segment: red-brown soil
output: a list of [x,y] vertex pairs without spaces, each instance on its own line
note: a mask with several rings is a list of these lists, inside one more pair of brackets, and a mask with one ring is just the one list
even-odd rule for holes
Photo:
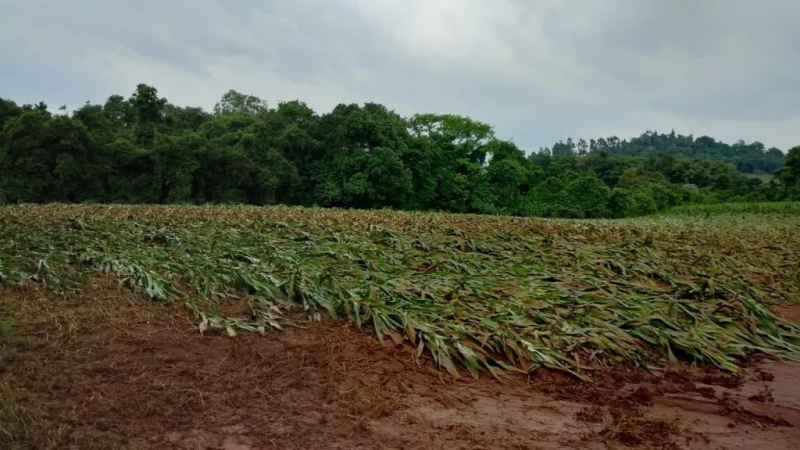
[[192,317],[180,304],[160,305],[133,295],[109,279],[96,278],[79,294],[57,297],[34,287],[0,290],[0,323],[14,323],[14,330],[0,332],[0,448],[153,449],[493,449],[602,448],[793,449],[800,441],[800,364],[759,362],[739,377],[709,368],[674,366],[655,374],[621,365],[593,375],[594,383],[582,382],[560,373],[541,370],[529,376],[500,381],[490,378],[454,380],[423,357],[416,361],[413,350],[389,343],[382,345],[369,333],[341,322],[294,320],[300,327],[260,336],[242,332],[235,339],[218,333],[199,334]]

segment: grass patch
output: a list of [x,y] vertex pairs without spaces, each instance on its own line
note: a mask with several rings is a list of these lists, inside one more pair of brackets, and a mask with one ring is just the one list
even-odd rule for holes
[[639,446],[646,442],[653,443],[661,443],[665,449],[670,442],[673,435],[681,430],[674,419],[655,416],[649,411],[628,410],[619,408],[613,408],[605,412],[602,418],[602,429],[597,433],[607,444],[616,443],[631,447]]
[[800,202],[744,202],[740,203],[704,204],[685,205],[672,208],[665,214],[669,215],[690,216],[705,216],[715,214],[775,214],[800,215]]
[[12,336],[15,330],[15,326],[13,322],[9,321],[0,321],[0,342],[2,342],[6,339]]
[[[460,366],[476,376],[481,372],[531,371],[544,366],[584,377],[585,369],[619,359],[646,366],[667,359],[710,363],[737,372],[739,359],[757,351],[781,358],[796,358],[800,349],[800,326],[772,312],[771,302],[797,299],[800,277],[786,267],[800,267],[800,239],[796,234],[797,218],[750,215],[734,223],[671,216],[620,221],[573,221],[375,211],[305,210],[301,208],[100,206],[11,206],[0,209],[0,279],[11,284],[42,283],[57,292],[77,291],[91,273],[113,273],[122,285],[158,301],[181,300],[196,316],[200,332],[219,330],[233,336],[242,331],[265,333],[289,326],[286,313],[298,309],[317,319],[326,314],[372,328],[379,339],[411,344],[457,377]],[[227,314],[226,304],[248,301],[248,314]]]
[[5,321],[0,321],[0,347],[3,351],[0,354],[0,366],[14,360],[21,359],[25,357],[24,353],[26,345],[26,341],[19,333],[15,322],[7,320]]
[[[50,449],[63,448],[65,443],[63,429],[56,426],[38,411],[21,405],[17,402],[7,380],[0,377],[0,448],[11,450],[36,449],[46,450]],[[11,361],[19,358],[19,350],[25,341],[19,334],[13,321],[0,321],[0,364],[6,364]]]
[[11,450],[36,449],[47,450],[61,448],[66,444],[63,428],[57,427],[43,415],[36,411],[20,405],[16,402],[11,389],[6,382],[0,380],[0,448]]

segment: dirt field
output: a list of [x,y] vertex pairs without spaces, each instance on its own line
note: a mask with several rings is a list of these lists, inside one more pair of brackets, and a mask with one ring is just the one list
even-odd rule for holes
[[[800,364],[752,362],[745,376],[734,376],[709,368],[670,367],[655,375],[623,365],[595,374],[596,383],[587,383],[547,370],[501,382],[490,377],[453,379],[424,358],[417,360],[413,349],[388,343],[382,346],[371,333],[330,321],[313,323],[294,317],[299,327],[262,336],[241,332],[235,339],[218,333],[200,335],[189,313],[180,304],[162,305],[127,292],[110,279],[94,278],[81,294],[58,297],[34,288],[0,290],[0,449],[74,448],[79,449],[129,448],[134,449],[441,449],[636,448],[791,449],[800,443]],[[796,306],[782,309],[784,316],[800,317]]]

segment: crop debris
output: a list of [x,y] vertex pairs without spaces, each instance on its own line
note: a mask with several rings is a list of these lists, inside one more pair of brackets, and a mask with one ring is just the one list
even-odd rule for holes
[[[796,360],[800,346],[800,326],[777,313],[774,305],[800,302],[800,238],[798,217],[745,214],[704,217],[666,216],[626,220],[574,221],[467,215],[231,206],[113,206],[37,205],[0,207],[0,281],[6,285],[40,283],[57,292],[78,291],[88,276],[98,273],[113,274],[121,285],[160,302],[181,301],[195,314],[200,332],[219,330],[233,336],[240,332],[270,333],[292,325],[287,314],[299,310],[319,320],[324,315],[373,329],[379,340],[410,344],[456,377],[462,368],[474,376],[486,371],[500,378],[510,371],[532,371],[544,366],[589,379],[592,370],[620,360],[651,368],[665,360],[710,363],[729,371],[739,371],[742,357],[755,353]],[[226,314],[225,303],[246,300],[250,306],[248,314]]]

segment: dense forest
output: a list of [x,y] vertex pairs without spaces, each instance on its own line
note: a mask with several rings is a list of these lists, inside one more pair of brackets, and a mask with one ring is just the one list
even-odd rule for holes
[[[102,105],[87,104],[69,113],[50,113],[46,104],[21,105],[0,98],[0,202],[233,203],[404,209],[556,217],[625,217],[654,213],[678,204],[741,201],[800,200],[800,146],[785,153],[758,143],[728,145],[711,138],[649,132],[626,141],[616,137],[560,142],[528,156],[512,142],[498,139],[490,125],[457,115],[419,114],[406,118],[377,103],[339,105],[329,113],[318,114],[301,101],[282,102],[271,108],[259,98],[229,90],[210,112],[196,107],[179,107],[158,96],[156,88],[141,83],[128,98],[114,94]],[[768,183],[746,173],[775,175]]]

